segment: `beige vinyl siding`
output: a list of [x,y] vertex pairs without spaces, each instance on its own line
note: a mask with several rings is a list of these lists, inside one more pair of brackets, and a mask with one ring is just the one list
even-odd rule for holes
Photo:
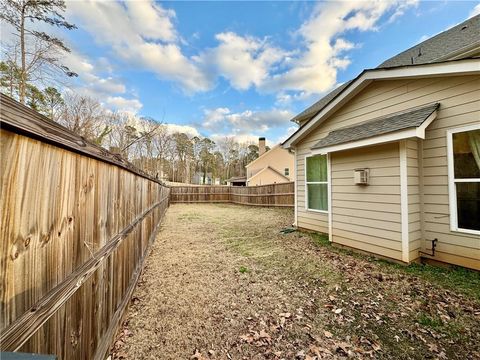
[[446,262],[476,269],[480,269],[480,235],[450,231],[450,215],[448,189],[447,144],[447,130],[480,123],[480,77],[472,77],[472,81],[466,82],[455,89],[456,93],[465,94],[465,96],[454,96],[441,102],[438,118],[427,128],[426,137],[422,144],[423,160],[423,204],[424,239],[422,246],[427,252],[431,252],[431,240],[437,237],[438,241],[436,249],[435,259]]
[[[250,186],[267,185],[265,184],[283,183],[288,182],[288,178],[282,176],[270,168],[268,167],[265,169],[263,169],[258,172],[247,180],[247,185]],[[293,168],[290,170],[293,171]]]
[[[328,215],[321,213],[313,213],[305,211],[304,159],[310,152],[311,147],[332,130],[370,120],[385,115],[434,102],[441,102],[437,118],[427,129],[425,142],[419,151],[423,153],[423,158],[418,160],[417,164],[424,163],[415,175],[414,144],[409,141],[408,159],[408,168],[411,172],[409,188],[409,212],[424,203],[424,237],[419,246],[428,249],[432,238],[439,238],[437,259],[469,267],[480,268],[480,236],[451,232],[449,228],[448,190],[446,147],[446,129],[480,122],[480,76],[469,76],[436,77],[419,79],[375,81],[315,129],[296,146],[297,174],[298,226],[324,232],[328,232]],[[369,202],[362,202],[362,194],[358,192],[351,192],[351,186],[347,192],[333,193],[333,207],[342,208],[344,212],[356,210],[377,211],[386,200],[396,212],[400,213],[400,196],[376,194],[374,189],[369,196]],[[374,162],[382,174],[372,179],[372,185],[395,186],[399,184],[399,167],[391,167],[388,160],[380,156]],[[409,214],[410,260],[414,260],[421,236],[421,215],[419,220],[415,214]],[[353,174],[348,166],[337,164],[335,177],[332,182],[332,188],[341,184],[348,186],[349,177],[353,180]],[[344,229],[336,228],[335,215],[333,219],[334,242],[349,242]],[[351,241],[351,246],[358,247],[362,242],[367,243],[366,234]],[[388,257],[398,258],[398,251],[392,254],[390,248]],[[419,185],[424,187],[424,197],[419,196]],[[419,173],[423,173],[423,179],[418,178]],[[420,226],[420,233],[416,230],[410,231]],[[338,154],[332,154],[334,161]],[[372,215],[364,212],[365,217]]]
[[[276,177],[271,179],[267,176],[261,184],[270,184],[276,182],[286,182],[293,181],[294,165],[294,155],[287,150],[278,145],[277,145],[256,160],[247,165],[247,181],[249,180],[256,174],[264,169],[269,166],[278,171],[279,173],[284,174],[285,167],[289,169],[289,176],[287,176],[288,179]],[[265,182],[270,181],[272,182]]]
[[[340,152],[331,154],[332,200],[332,242],[375,253],[398,260],[402,259],[400,202],[399,149],[398,143],[393,143]],[[369,186],[355,185],[353,177],[356,168],[369,168],[370,174]]]

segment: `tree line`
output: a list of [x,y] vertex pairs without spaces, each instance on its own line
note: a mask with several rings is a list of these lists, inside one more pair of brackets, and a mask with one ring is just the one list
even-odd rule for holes
[[[189,183],[195,182],[208,183],[213,179],[219,179],[223,184],[228,178],[245,175],[245,165],[258,157],[258,145],[251,143],[243,143],[236,141],[234,137],[225,137],[214,141],[207,137],[189,135],[181,132],[172,132],[169,125],[148,117],[139,116],[128,112],[108,110],[96,99],[69,91],[62,94],[57,88],[51,86],[41,89],[28,83],[25,101],[26,105],[88,140],[113,152],[119,154],[139,168],[152,175],[167,181]],[[0,63],[0,92],[19,100],[18,91],[9,92],[10,87],[5,85],[4,63]]]
[[226,137],[215,142],[207,137],[193,136],[179,132],[171,132],[169,126],[152,118],[144,117],[121,111],[109,111],[98,100],[75,92],[65,86],[65,80],[79,75],[61,63],[61,54],[71,51],[63,40],[41,29],[46,29],[45,25],[70,30],[76,29],[75,25],[66,21],[63,14],[67,6],[63,0],[0,0],[0,20],[8,24],[12,28],[13,34],[11,41],[2,43],[0,67],[0,91],[37,111],[90,141],[120,155],[151,175],[170,181],[189,183],[193,181],[208,183],[211,178],[218,178],[223,182],[230,177],[245,176],[245,165],[258,157],[258,148],[256,144],[238,142],[232,137]]

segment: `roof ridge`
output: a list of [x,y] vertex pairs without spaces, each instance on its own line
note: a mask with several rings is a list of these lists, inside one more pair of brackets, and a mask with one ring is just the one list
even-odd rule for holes
[[[402,55],[407,53],[412,50],[419,48],[426,45],[426,44],[430,44],[434,41],[447,34],[450,34],[459,29],[462,30],[468,28],[468,24],[472,23],[474,24],[478,19],[480,24],[480,14],[467,19],[460,23],[442,31],[430,37],[419,43],[415,44],[407,49],[402,51],[399,53],[389,58],[380,64],[377,68],[385,67],[383,65]],[[435,58],[428,62],[432,63],[446,55],[451,53],[456,51],[455,50],[445,54],[446,53],[441,54]],[[470,45],[468,44],[460,48],[468,47]]]

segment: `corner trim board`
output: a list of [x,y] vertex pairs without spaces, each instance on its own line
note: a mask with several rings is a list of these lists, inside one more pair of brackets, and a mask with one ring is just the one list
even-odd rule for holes
[[298,227],[298,191],[297,184],[298,186],[297,160],[298,154],[296,150],[296,149],[293,150],[295,151],[294,158],[294,226]]
[[331,169],[331,153],[327,153],[327,177],[328,185],[327,183],[328,199],[328,229],[329,241],[333,243],[333,231],[332,233],[333,227],[332,206],[332,190]]
[[400,185],[401,207],[401,228],[402,250],[402,261],[409,263],[409,235],[408,196],[408,184],[407,151],[407,145],[406,140],[402,140],[399,144],[400,172]]

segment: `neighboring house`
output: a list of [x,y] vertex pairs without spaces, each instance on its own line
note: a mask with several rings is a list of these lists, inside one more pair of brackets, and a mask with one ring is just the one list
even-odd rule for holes
[[204,173],[202,172],[197,172],[193,175],[192,182],[193,184],[200,185],[220,185],[220,178],[213,178],[213,174],[210,172],[206,174],[204,179]]
[[227,185],[230,186],[246,186],[246,182],[247,178],[244,176],[240,177],[233,177],[227,180]]
[[334,91],[293,119],[300,124],[300,128],[283,143],[283,148],[294,150],[296,179],[295,223],[298,227],[328,233],[331,242],[407,263],[417,261],[422,257],[480,270],[480,16],[476,16],[388,60],[375,69],[364,70],[359,76]]
[[265,138],[261,137],[259,140],[259,157],[253,161],[246,165],[247,179],[247,186],[265,185],[268,184],[289,182],[293,180],[294,155],[284,148],[279,144],[267,151],[265,144]]

